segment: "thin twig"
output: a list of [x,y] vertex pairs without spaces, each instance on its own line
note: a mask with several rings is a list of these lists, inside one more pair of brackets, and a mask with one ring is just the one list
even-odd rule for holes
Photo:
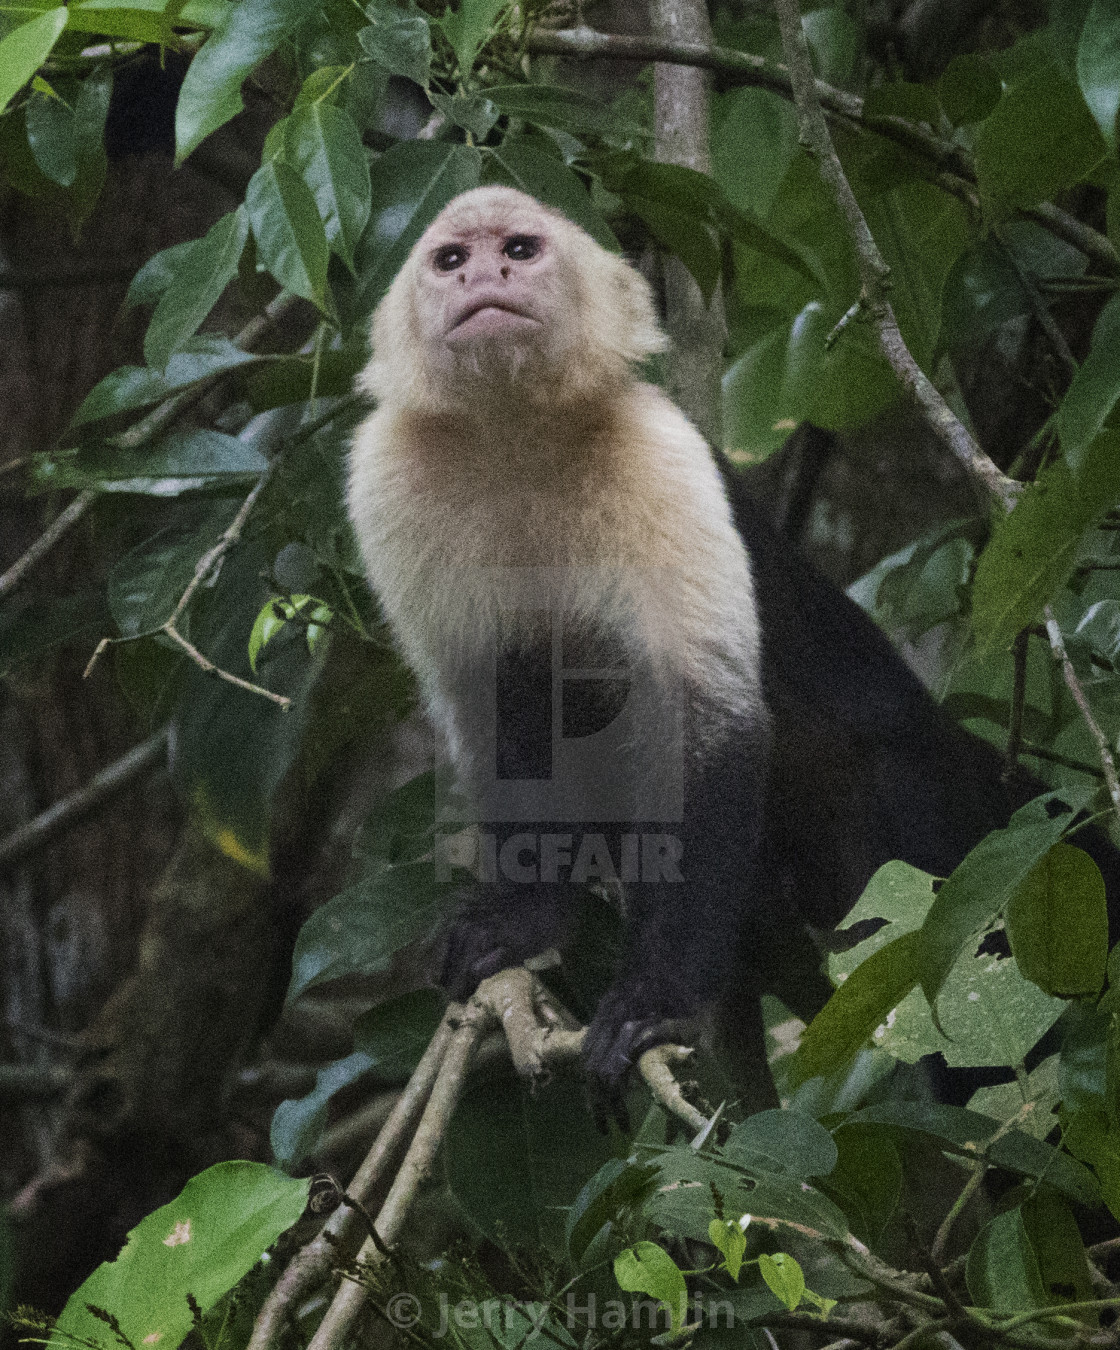
[[1021,287],[1028,299],[1035,317],[1070,378],[1077,374],[1078,365],[1060,328],[1038,290],[1033,279],[1023,265],[1014,249],[1007,244],[1001,233],[997,230],[996,237],[1019,282]]
[[218,666],[207,657],[175,628],[165,624],[161,631],[177,644],[203,673],[228,683],[247,692],[263,697],[275,703],[286,711],[290,708],[292,700],[288,696],[277,693],[238,676]]
[[1014,673],[1007,746],[1005,751],[1006,763],[1003,778],[1007,778],[1016,770],[1023,743],[1023,724],[1029,635],[1025,629],[1016,635],[1013,647]]
[[1047,605],[1044,610],[1046,632],[1055,660],[1060,666],[1065,683],[1096,743],[1102,770],[1114,811],[1120,820],[1120,782],[1108,739],[1095,717],[1066,650],[1060,628],[1054,616],[1052,607]]
[[167,745],[167,730],[163,729],[144,742],[134,747],[112,764],[99,772],[80,788],[55,803],[0,841],[0,870],[7,868],[43,847],[62,832],[87,817],[96,809],[164,759]]
[[1021,748],[1021,753],[1030,757],[1041,759],[1104,780],[1105,776],[1101,768],[1028,741],[1023,741]]
[[[328,1219],[321,1233],[298,1253],[269,1294],[259,1312],[246,1350],[272,1350],[284,1335],[292,1311],[327,1277],[339,1247],[346,1242],[358,1223],[355,1211],[341,1206]],[[378,1185],[425,1108],[454,1033],[449,1018],[445,1017],[375,1142],[348,1187],[348,1194],[366,1202]]]
[[[766,88],[784,97],[792,98],[792,83],[787,67],[760,56],[711,44],[671,42],[649,37],[606,34],[585,26],[555,31],[536,30],[527,37],[525,47],[529,53],[558,55],[578,59],[606,59],[650,63],[662,62],[697,66],[720,73],[738,85]],[[858,129],[872,131],[905,147],[941,171],[930,173],[931,182],[977,206],[975,169],[968,152],[925,127],[896,116],[874,118],[873,122],[864,121],[864,99],[818,80],[814,82],[820,102],[828,114]],[[1022,214],[1084,253],[1108,276],[1120,276],[1120,257],[1110,239],[1049,202],[1023,210]]]
[[77,521],[81,519],[92,504],[97,494],[93,489],[85,489],[66,507],[31,545],[0,577],[0,602],[23,581],[26,575],[61,539]]
[[801,141],[817,159],[819,170],[839,206],[854,244],[861,283],[861,299],[872,320],[881,349],[898,378],[920,407],[927,421],[976,484],[1008,510],[1012,509],[1020,489],[985,455],[912,356],[903,339],[888,296],[889,271],[850,186],[832,142],[822,110],[797,0],[776,0],[783,47],[791,78]]
[[952,1231],[957,1221],[972,1198],[979,1191],[988,1169],[986,1163],[977,1162],[974,1166],[972,1174],[962,1189],[939,1227],[930,1250],[931,1259],[940,1270],[944,1265],[945,1254]]

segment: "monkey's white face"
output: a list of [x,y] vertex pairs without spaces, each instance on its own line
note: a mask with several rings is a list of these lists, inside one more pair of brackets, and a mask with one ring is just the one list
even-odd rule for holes
[[560,245],[544,214],[520,211],[483,220],[473,211],[466,219],[437,221],[418,251],[417,316],[425,342],[449,350],[456,365],[465,357],[488,367],[503,359],[518,368],[526,357],[554,355],[568,346],[566,315],[575,307],[565,300],[567,288]]

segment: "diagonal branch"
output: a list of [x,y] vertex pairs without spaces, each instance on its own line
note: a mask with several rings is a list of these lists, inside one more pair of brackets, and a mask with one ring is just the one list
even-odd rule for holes
[[[695,66],[722,74],[738,85],[766,88],[788,99],[794,96],[789,68],[755,54],[706,43],[669,41],[651,37],[605,34],[586,26],[554,31],[537,29],[525,40],[528,53],[583,59],[603,58],[644,63],[671,63]],[[871,123],[865,118],[863,98],[815,79],[814,85],[823,110],[846,125],[884,136],[924,159],[931,166],[931,181],[970,204],[978,205],[975,168],[968,152],[925,127],[898,116],[876,117]],[[1108,276],[1120,276],[1120,256],[1110,239],[1052,203],[1043,203],[1020,212],[1088,256]]]
[[861,286],[860,304],[872,321],[881,350],[898,378],[917,403],[930,425],[973,481],[1006,510],[1013,508],[1020,487],[1001,472],[991,459],[986,456],[912,356],[903,339],[888,296],[890,273],[844,172],[826,124],[813,72],[797,0],[777,0],[779,23],[797,111],[801,143],[816,157],[822,177],[837,202],[855,246]]

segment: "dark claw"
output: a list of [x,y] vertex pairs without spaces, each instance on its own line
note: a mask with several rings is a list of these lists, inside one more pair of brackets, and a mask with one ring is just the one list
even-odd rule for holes
[[471,997],[481,982],[510,965],[519,964],[519,959],[499,937],[497,925],[463,916],[454,925],[451,931],[440,982],[454,1001],[464,1001]]

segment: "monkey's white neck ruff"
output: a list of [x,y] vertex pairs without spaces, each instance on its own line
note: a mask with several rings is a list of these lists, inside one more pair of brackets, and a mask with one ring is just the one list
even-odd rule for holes
[[678,680],[709,726],[734,718],[762,719],[757,621],[747,555],[734,524],[717,467],[703,438],[661,391],[636,383],[617,392],[610,408],[506,418],[425,416],[383,404],[357,431],[352,452],[349,507],[372,584],[408,661],[419,676],[432,710],[455,744],[457,688],[475,678],[484,652],[493,650],[500,617],[508,634],[501,578],[508,568],[551,569],[560,576],[564,616],[610,630],[634,660]]

